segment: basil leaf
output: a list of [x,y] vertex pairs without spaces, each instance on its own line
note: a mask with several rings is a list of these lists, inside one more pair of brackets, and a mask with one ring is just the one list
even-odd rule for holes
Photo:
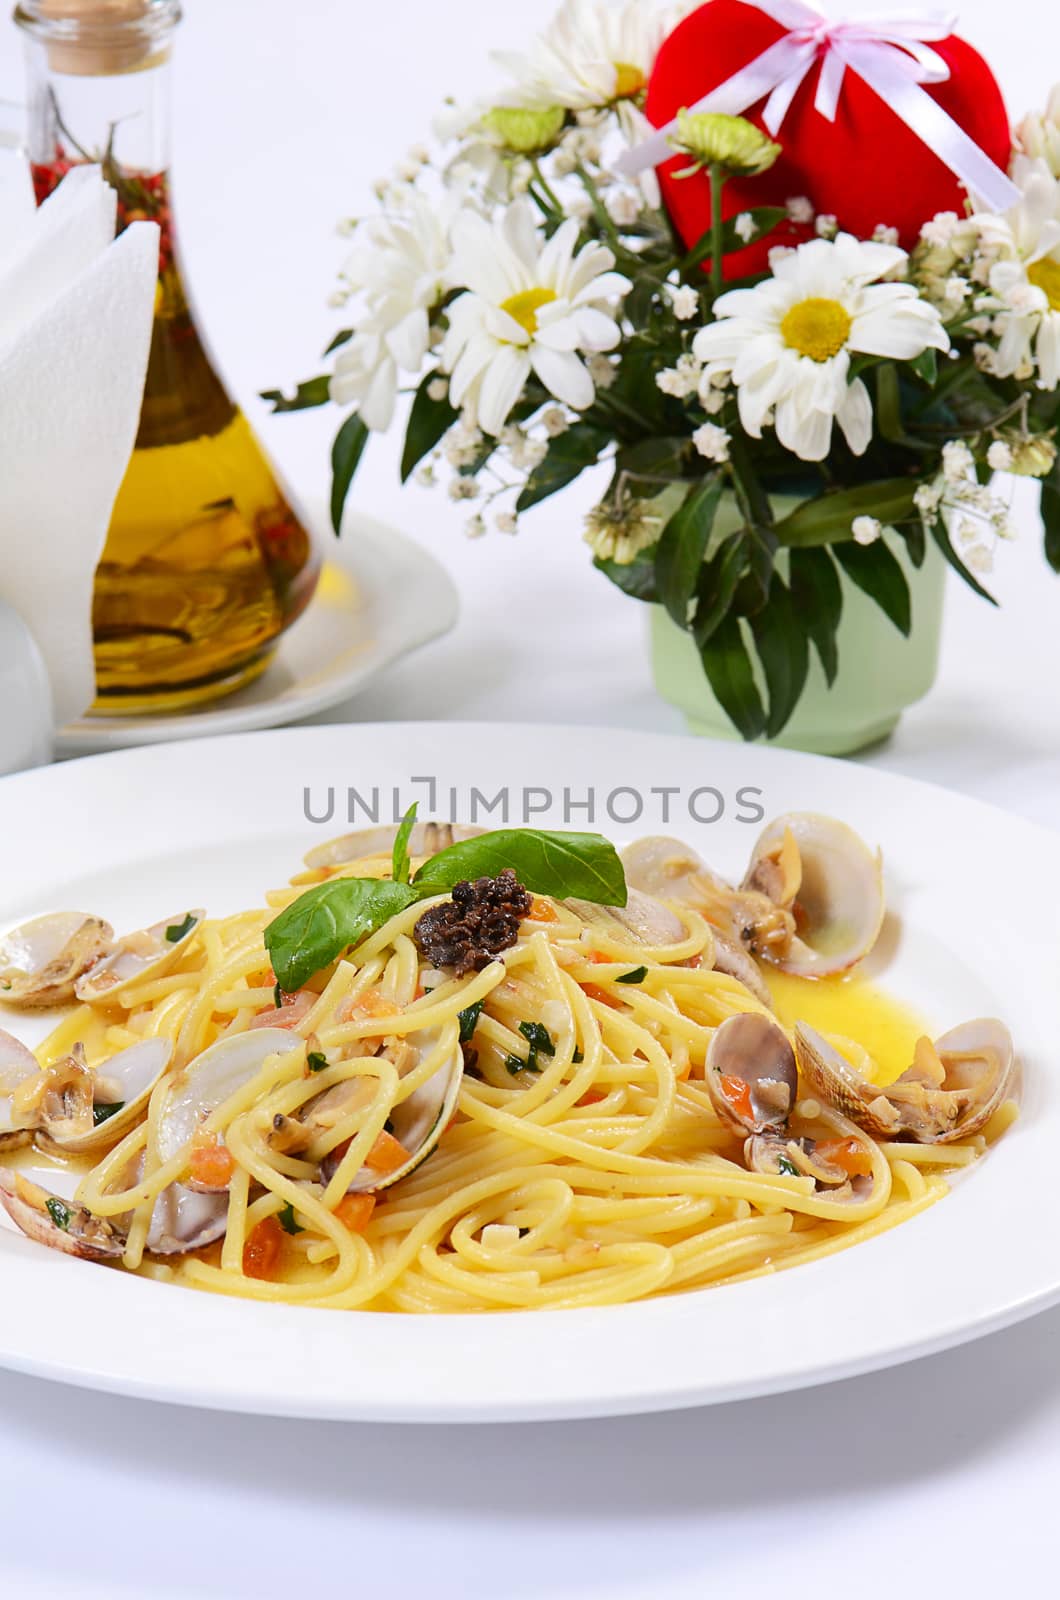
[[280,983],[276,982],[273,989],[273,996],[274,1008],[278,1010],[283,1008],[284,992]]
[[418,895],[410,886],[388,880],[366,880],[350,878],[333,880],[310,889],[289,906],[265,930],[264,940],[280,987],[289,994],[293,992],[416,900]]
[[182,922],[167,927],[165,931],[165,940],[170,943],[177,943],[192,931],[198,920],[192,913],[188,913]]
[[458,1013],[459,1029],[459,1043],[464,1044],[470,1042],[476,1029],[485,1001],[479,1000]]
[[93,1109],[93,1124],[95,1128],[100,1126],[123,1109],[125,1102],[104,1104],[94,1104]]
[[411,887],[423,894],[449,889],[459,882],[485,876],[494,877],[510,867],[524,887],[539,894],[586,899],[600,904],[626,906],[627,890],[623,866],[612,844],[600,835],[525,829],[498,830],[454,844],[428,860],[416,873]]
[[277,1216],[281,1226],[287,1234],[293,1236],[301,1233],[306,1230],[297,1223],[292,1202],[288,1202],[278,1211]]
[[519,1031],[530,1044],[533,1052],[544,1054],[550,1057],[555,1057],[555,1045],[547,1028],[539,1022],[525,1022],[519,1023]]
[[640,966],[615,978],[616,983],[631,985],[639,985],[644,981],[648,974],[648,970],[646,966]]
[[526,1061],[512,1054],[506,1057],[505,1064],[507,1071],[514,1076],[524,1071],[529,1071],[537,1073],[541,1070],[537,1064],[536,1055],[531,1049],[529,1057]]
[[310,1051],[307,1055],[307,1066],[310,1072],[315,1073],[325,1070],[329,1064],[327,1057],[323,1052],[317,1051]]
[[402,820],[393,846],[392,863],[392,875],[395,882],[408,884],[410,875],[410,857],[408,851],[408,844],[416,819],[418,808],[418,802],[414,802]]
[[45,1207],[52,1221],[56,1227],[65,1232],[69,1231],[73,1213],[71,1208],[57,1197],[50,1197],[46,1200]]

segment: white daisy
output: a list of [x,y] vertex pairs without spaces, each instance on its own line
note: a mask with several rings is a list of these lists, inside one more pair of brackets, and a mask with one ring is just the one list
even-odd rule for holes
[[509,103],[540,108],[560,106],[576,111],[594,109],[641,95],[645,91],[660,45],[691,6],[687,3],[660,10],[653,0],[627,0],[618,6],[603,0],[565,0],[558,13],[526,53],[495,52],[493,58],[515,81],[505,98]]
[[981,215],[974,218],[986,246],[1001,256],[989,269],[989,298],[976,304],[996,311],[993,331],[1000,337],[991,368],[997,376],[1029,375],[1036,370],[1037,387],[1052,391],[1060,382],[1060,185],[1044,162],[1018,156],[1013,164],[1013,177],[1022,191],[1021,200],[1002,217]]
[[585,410],[595,398],[594,382],[579,352],[605,352],[618,346],[621,331],[606,304],[629,290],[628,280],[613,271],[614,257],[607,248],[590,243],[576,254],[579,224],[568,219],[547,242],[535,226],[530,205],[518,201],[495,223],[471,213],[461,214],[453,228],[453,283],[468,290],[449,307],[449,331],[442,348],[442,364],[451,375],[450,396],[453,406],[468,410],[486,433],[499,436],[532,371],[555,398],[575,410]]
[[868,390],[859,377],[850,382],[851,357],[856,353],[902,360],[912,360],[928,348],[948,350],[949,340],[938,313],[909,284],[875,282],[907,260],[901,249],[840,234],[834,241],[814,239],[773,264],[773,276],[752,288],[726,292],[714,305],[717,320],[697,334],[693,348],[710,375],[732,373],[743,427],[752,437],[760,437],[763,426],[773,420],[779,442],[803,460],[822,460],[831,447],[833,420],[838,422],[853,453],[862,455],[872,438],[872,411]]
[[360,297],[361,305],[353,337],[338,353],[330,386],[331,398],[340,404],[356,406],[363,421],[372,431],[387,431],[394,417],[399,371],[419,373],[430,346],[429,313],[445,294],[451,255],[448,237],[449,210],[416,195],[404,214],[367,219],[356,230],[354,249],[342,272],[352,292]]

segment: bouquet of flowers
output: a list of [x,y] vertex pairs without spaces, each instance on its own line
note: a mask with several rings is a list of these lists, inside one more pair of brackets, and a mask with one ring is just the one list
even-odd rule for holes
[[[714,694],[746,739],[781,731],[805,686],[811,648],[833,681],[844,573],[905,633],[911,628],[910,589],[898,549],[919,566],[931,541],[979,594],[998,542],[1011,536],[1006,500],[990,484],[996,470],[1041,478],[1047,560],[1060,571],[1060,473],[1055,442],[1060,378],[1060,97],[1005,139],[1000,208],[986,209],[940,167],[956,205],[914,219],[873,215],[875,198],[856,182],[838,215],[820,212],[814,189],[826,155],[792,158],[784,143],[818,72],[818,111],[828,69],[818,34],[784,107],[735,113],[679,104],[659,134],[669,106],[652,104],[666,51],[724,7],[759,14],[730,0],[658,9],[647,0],[569,0],[525,54],[498,57],[507,79],[488,102],[443,108],[433,150],[417,146],[377,188],[380,214],[347,224],[354,243],[335,302],[354,308],[349,326],[334,338],[332,370],[273,400],[279,410],[331,402],[352,409],[334,441],[334,527],[370,434],[389,430],[408,391],[402,475],[428,485],[447,478],[450,497],[469,502],[468,534],[515,533],[521,517],[597,463],[607,462],[611,479],[584,532],[597,569],[632,598],[659,603],[692,637]],[[930,85],[945,26],[888,47]],[[881,95],[854,78],[850,25],[838,25],[832,42],[849,83],[890,117]],[[789,28],[770,20],[787,47],[799,44]],[[795,170],[808,191],[784,192]]]

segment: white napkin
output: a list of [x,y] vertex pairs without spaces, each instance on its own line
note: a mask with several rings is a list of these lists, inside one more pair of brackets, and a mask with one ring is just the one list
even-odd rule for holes
[[158,258],[158,225],[136,222],[114,241],[116,196],[96,167],[76,167],[39,211],[32,207],[27,177],[0,182],[0,596],[19,613],[36,640],[49,672],[57,726],[75,719],[88,708],[95,696],[91,627],[92,579],[105,539],[112,508],[134,445],[149,351]]

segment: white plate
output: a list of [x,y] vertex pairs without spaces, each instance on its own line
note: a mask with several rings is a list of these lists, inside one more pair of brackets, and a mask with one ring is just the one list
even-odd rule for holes
[[397,659],[450,630],[459,612],[457,592],[445,569],[420,546],[386,524],[351,511],[346,518],[342,539],[337,541],[322,513],[311,519],[317,528],[326,563],[317,592],[305,613],[281,640],[275,657],[261,677],[230,696],[193,712],[133,717],[85,717],[57,732],[57,755],[70,756],[279,726],[330,708],[354,694]]
[[[467,813],[472,786],[489,796],[508,788],[511,822],[520,822],[524,787],[536,821],[587,826],[585,809],[564,813],[564,789],[576,804],[595,793],[595,822],[623,840],[665,821],[725,871],[741,867],[757,827],[736,817],[755,799],[769,816],[791,808],[830,809],[885,848],[892,915],[880,955],[887,983],[941,1027],[972,1015],[998,1012],[1013,1024],[1025,1072],[1024,1116],[996,1149],[938,1206],[882,1237],[775,1277],[625,1307],[548,1313],[437,1318],[261,1306],[152,1283],[48,1252],[11,1231],[0,1232],[0,1363],[28,1372],[112,1391],[212,1407],[316,1417],[417,1421],[547,1419],[682,1407],[772,1392],[860,1373],[978,1337],[1060,1300],[1060,1038],[1056,977],[1060,948],[1060,840],[1041,829],[955,795],[870,770],[802,755],[609,730],[416,724],[303,729],[137,750],[0,781],[0,916],[5,924],[45,908],[92,910],[125,927],[142,925],[191,894],[215,914],[258,903],[264,887],[284,882],[309,844],[344,829],[347,790],[378,791],[385,821],[396,785],[402,807],[437,779],[435,814]],[[304,818],[307,789],[314,812],[324,810],[332,786],[340,814],[316,828]],[[639,822],[616,826],[606,813],[632,814],[634,790],[649,791]],[[715,789],[726,811],[713,826],[689,820],[689,803],[704,817],[719,809]],[[24,1020],[0,1006],[0,1024],[28,1034]]]

